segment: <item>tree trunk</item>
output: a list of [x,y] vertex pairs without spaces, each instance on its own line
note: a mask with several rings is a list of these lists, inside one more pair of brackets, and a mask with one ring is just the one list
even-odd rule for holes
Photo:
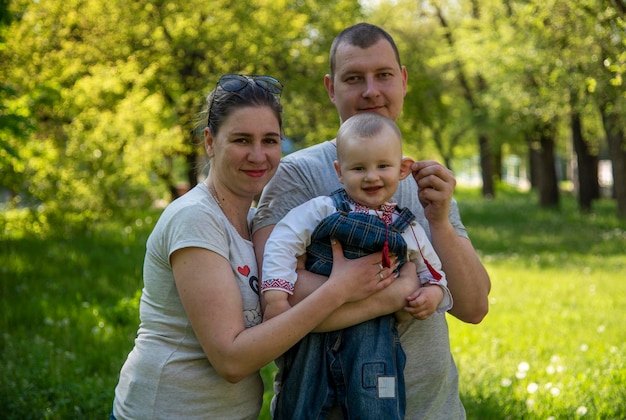
[[442,157],[444,162],[444,166],[452,170],[451,162],[452,160],[452,155],[451,151],[453,147],[452,143],[448,149],[445,147],[441,128],[436,127],[432,127],[431,129],[433,140],[435,143],[437,150]]
[[194,147],[186,154],[187,174],[187,180],[190,190],[197,185],[198,181],[198,153],[196,148]]
[[541,126],[540,137],[540,143],[541,147],[540,152],[539,184],[540,206],[544,208],[555,207],[559,207],[559,197],[558,182],[556,170],[555,144],[554,137],[554,130],[549,126],[545,125]]
[[502,161],[503,161],[502,148],[501,146],[496,146],[493,155],[493,159],[494,179],[498,181],[502,181],[502,170],[503,166]]
[[591,154],[588,145],[585,141],[583,136],[581,119],[580,114],[576,111],[572,111],[571,116],[571,125],[573,146],[577,156],[577,162],[578,172],[577,176],[578,182],[578,199],[579,209],[583,212],[590,212],[592,208],[592,202],[599,197],[598,164],[598,157]]
[[618,212],[618,217],[622,219],[626,219],[626,142],[624,129],[619,126],[620,116],[617,112],[609,111],[608,106],[604,105],[600,107],[602,119],[608,142],[610,158],[612,163],[614,196],[617,202]]
[[540,167],[540,159],[541,155],[540,148],[540,143],[534,140],[531,135],[527,135],[528,153],[529,177],[530,184],[532,189],[539,189]]
[[482,191],[483,197],[491,199],[495,196],[494,185],[493,178],[494,180],[494,175],[491,150],[489,142],[489,138],[485,134],[481,134],[479,137],[480,158],[482,177],[483,182]]
[[[485,79],[479,74],[476,75],[476,93],[471,87],[464,69],[463,64],[459,58],[454,58],[455,66],[457,70],[457,78],[462,89],[465,98],[475,114],[484,117],[488,114],[486,107],[480,104],[476,94],[487,90],[487,84]],[[489,138],[485,133],[481,133],[481,124],[478,124],[479,136],[478,140],[479,144],[482,175],[483,181],[482,194],[484,198],[491,198],[495,197],[493,164]],[[441,7],[434,5],[435,10],[440,23],[441,27],[445,29],[444,35],[450,48],[454,50],[456,46],[452,31],[442,11]],[[474,7],[472,11],[474,18],[477,20],[480,12],[478,0],[473,2]],[[480,123],[484,122],[484,118],[480,118]]]

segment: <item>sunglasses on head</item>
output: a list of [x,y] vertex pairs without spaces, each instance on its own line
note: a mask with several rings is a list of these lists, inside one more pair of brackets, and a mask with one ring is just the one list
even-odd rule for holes
[[249,84],[254,82],[258,86],[275,95],[279,95],[282,93],[283,87],[282,83],[276,79],[270,76],[260,75],[252,75],[248,76],[236,74],[228,74],[220,77],[217,83],[217,85],[227,92],[236,92],[244,88]]
[[[282,94],[283,87],[282,83],[276,79],[270,76],[260,75],[253,75],[228,74],[221,76],[216,85],[227,92],[237,92],[243,89],[250,84],[253,83],[262,88],[266,91],[278,97]],[[210,123],[211,112],[215,99],[215,95],[214,93],[208,112],[208,122]]]

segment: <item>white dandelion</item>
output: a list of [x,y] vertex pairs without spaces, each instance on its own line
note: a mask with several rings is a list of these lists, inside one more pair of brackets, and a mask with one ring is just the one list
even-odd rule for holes
[[533,394],[538,390],[539,386],[539,385],[533,382],[527,385],[527,391],[529,394]]

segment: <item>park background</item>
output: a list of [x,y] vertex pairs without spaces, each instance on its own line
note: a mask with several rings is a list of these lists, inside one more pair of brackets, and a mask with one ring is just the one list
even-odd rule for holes
[[[271,74],[284,82],[285,153],[334,137],[339,120],[323,89],[322,76],[328,72],[328,51],[333,37],[345,26],[363,20],[382,25],[395,37],[409,74],[409,87],[400,123],[408,156],[440,160],[456,172],[460,184],[456,196],[469,233],[491,276],[490,313],[480,325],[467,325],[449,316],[452,350],[461,374],[461,393],[470,418],[626,418],[626,314],[626,148],[625,133],[626,5],[623,0],[545,1],[264,1],[163,1],[103,2],[92,0],[1,0],[0,9],[0,405],[6,418],[99,418],[108,416],[119,369],[132,345],[138,322],[137,311],[145,240],[164,206],[203,178],[207,168],[194,133],[195,118],[221,73]],[[268,383],[274,366],[262,370]]]

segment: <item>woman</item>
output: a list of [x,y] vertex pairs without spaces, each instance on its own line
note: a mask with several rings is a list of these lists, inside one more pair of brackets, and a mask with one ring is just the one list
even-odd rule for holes
[[[361,299],[387,286],[392,280],[391,269],[386,270],[383,282],[379,279],[378,256],[373,256],[370,264],[362,266],[360,276],[347,275],[345,266],[336,263],[330,278],[319,290],[290,310],[263,324],[258,293],[258,273],[249,227],[252,202],[273,175],[281,157],[281,106],[278,99],[283,87],[276,79],[266,76],[224,75],[207,99],[207,126],[204,130],[205,148],[211,163],[207,179],[166,208],[148,240],[144,268],[144,285],[140,305],[140,325],[134,348],[122,368],[115,394],[112,418],[152,419],[161,418],[199,419],[203,418],[256,419],[262,405],[263,385],[258,370],[282,354],[344,303]],[[335,261],[343,259],[340,246],[335,244]]]

